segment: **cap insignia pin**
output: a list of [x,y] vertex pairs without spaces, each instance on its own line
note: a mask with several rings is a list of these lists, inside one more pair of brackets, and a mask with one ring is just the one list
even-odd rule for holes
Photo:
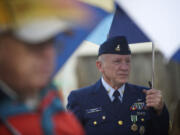
[[115,51],[120,51],[120,46],[119,43],[115,49]]

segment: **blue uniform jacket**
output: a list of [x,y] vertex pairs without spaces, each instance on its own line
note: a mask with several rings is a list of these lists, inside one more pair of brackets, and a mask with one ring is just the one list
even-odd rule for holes
[[147,108],[145,104],[145,94],[141,91],[147,88],[130,84],[125,84],[125,90],[123,98],[123,102],[118,107],[114,107],[107,94],[107,92],[103,86],[100,79],[98,82],[91,86],[79,89],[80,90],[72,91],[69,96],[68,99],[67,109],[72,110],[81,122],[85,129],[87,135],[168,135],[169,121],[169,115],[165,106],[161,115],[157,116],[152,108]]

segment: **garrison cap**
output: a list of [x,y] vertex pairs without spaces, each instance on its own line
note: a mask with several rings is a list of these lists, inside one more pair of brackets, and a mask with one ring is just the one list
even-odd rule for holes
[[127,41],[125,37],[126,36],[117,36],[110,38],[103,43],[100,47],[99,49],[98,56],[102,55],[103,54],[116,54],[123,55],[127,55],[131,54],[131,52]]

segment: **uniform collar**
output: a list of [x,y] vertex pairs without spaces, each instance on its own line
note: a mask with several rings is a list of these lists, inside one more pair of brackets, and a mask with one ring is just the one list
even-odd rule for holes
[[[114,99],[113,94],[115,90],[115,89],[110,86],[103,78],[102,76],[101,80],[102,84],[107,92],[110,99],[112,102]],[[117,90],[120,92],[121,98],[120,96],[121,99],[119,100],[122,100],[125,88],[125,84],[124,84]]]

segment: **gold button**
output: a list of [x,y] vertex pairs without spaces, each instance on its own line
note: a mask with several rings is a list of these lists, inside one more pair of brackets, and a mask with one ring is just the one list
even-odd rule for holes
[[121,120],[119,120],[118,123],[119,125],[123,125],[123,121]]
[[96,125],[97,125],[97,121],[94,121],[93,124]]
[[144,118],[141,118],[141,121],[144,122]]
[[106,116],[102,116],[102,119],[105,120],[106,118]]

